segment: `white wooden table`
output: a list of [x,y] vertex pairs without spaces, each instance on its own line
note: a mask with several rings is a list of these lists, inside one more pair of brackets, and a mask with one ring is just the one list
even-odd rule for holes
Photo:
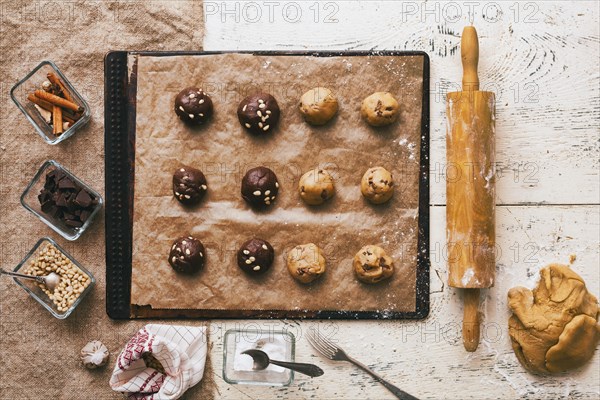
[[[551,262],[567,263],[571,254],[578,256],[572,268],[585,279],[592,294],[599,295],[600,192],[599,175],[600,140],[599,8],[597,1],[553,2],[320,1],[281,1],[275,2],[205,1],[206,36],[204,50],[307,50],[390,49],[427,51],[431,59],[431,314],[425,321],[330,321],[314,322],[280,321],[214,321],[212,325],[212,359],[220,397],[233,399],[300,398],[391,398],[391,394],[365,374],[350,365],[330,362],[316,355],[301,333],[314,323],[335,331],[335,338],[343,348],[410,393],[423,398],[598,398],[600,394],[600,352],[582,369],[564,376],[546,378],[530,375],[520,365],[512,352],[508,334],[506,296],[508,289],[519,284],[533,286],[539,268]],[[480,38],[480,78],[484,87],[497,93],[497,241],[499,245],[496,286],[486,293],[482,342],[475,354],[466,354],[461,341],[462,300],[456,291],[448,288],[445,256],[445,94],[461,82],[459,46],[461,29],[468,22],[471,9]],[[320,363],[326,375],[314,380],[298,376],[290,388],[269,388],[226,384],[221,378],[222,339],[225,330],[235,327],[289,328],[297,337],[297,361]]]

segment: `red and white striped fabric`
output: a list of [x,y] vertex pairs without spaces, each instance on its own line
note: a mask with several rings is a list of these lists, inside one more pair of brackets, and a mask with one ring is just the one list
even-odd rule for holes
[[[186,390],[199,382],[202,378],[205,366],[207,351],[206,327],[198,327],[150,324],[140,330],[126,345],[118,357],[110,381],[110,385],[113,390],[127,394],[130,400],[167,400],[178,399]],[[147,368],[141,354],[149,352],[164,366],[165,374],[159,372],[152,368]]]

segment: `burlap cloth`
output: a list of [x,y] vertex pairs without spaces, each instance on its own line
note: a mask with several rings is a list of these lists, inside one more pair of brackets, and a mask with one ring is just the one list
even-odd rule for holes
[[[55,159],[97,190],[104,194],[103,92],[103,56],[112,49],[151,50],[197,50],[201,49],[204,27],[201,1],[96,1],[0,1],[1,75],[0,184],[0,262],[3,268],[12,269],[41,236],[51,236],[96,276],[97,284],[93,291],[67,320],[56,320],[9,279],[0,278],[0,399],[112,399],[122,397],[110,389],[108,382],[116,355],[131,336],[144,325],[146,321],[112,322],[105,313],[105,257],[103,212],[81,239],[72,243],[66,242],[19,205],[19,198],[27,183],[46,159]],[[92,121],[84,128],[59,146],[49,146],[35,133],[33,128],[12,102],[9,95],[10,87],[44,59],[54,60],[88,102],[92,110]],[[80,348],[93,338],[105,343],[112,353],[110,366],[101,370],[88,371],[79,364]],[[186,399],[212,398],[215,386],[209,359],[203,381],[185,395]],[[182,324],[200,324],[188,321]]]

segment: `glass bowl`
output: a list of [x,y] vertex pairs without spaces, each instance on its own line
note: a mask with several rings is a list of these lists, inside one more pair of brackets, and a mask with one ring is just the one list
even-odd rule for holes
[[265,330],[239,330],[233,329],[225,332],[223,354],[223,379],[230,384],[240,384],[274,386],[289,386],[293,380],[293,371],[270,364],[265,370],[252,370],[252,358],[247,355],[241,355],[243,351],[254,348],[260,349],[266,352],[270,358],[280,361],[294,362],[295,356],[295,338],[293,334],[285,331]]
[[[66,239],[72,241],[78,239],[90,225],[97,214],[102,207],[103,201],[101,195],[75,176],[69,171],[54,160],[48,160],[40,168],[21,196],[21,204],[32,213],[56,232]],[[68,226],[62,221],[50,215],[43,212],[38,197],[41,191],[44,187],[46,174],[56,169],[60,169],[76,183],[90,194],[94,196],[98,199],[98,204],[96,205],[86,221],[81,227],[72,227]]]
[[72,313],[82,300],[91,290],[95,283],[95,279],[91,273],[81,265],[54,241],[50,238],[46,237],[39,240],[36,244],[20,263],[15,267],[14,272],[23,273],[34,260],[47,246],[51,244],[65,256],[86,275],[90,278],[90,283],[80,294],[74,302],[68,309],[60,311],[47,294],[43,292],[41,288],[37,286],[36,282],[32,280],[18,278],[14,277],[15,282],[21,287],[34,299],[52,314],[56,319],[65,319]]
[[[71,137],[78,129],[82,127],[89,121],[91,114],[88,104],[84,100],[58,68],[52,61],[43,61],[26,76],[14,85],[10,92],[11,97],[13,101],[34,127],[39,135],[49,144],[54,145],[59,143]],[[42,88],[42,83],[47,80],[47,74],[53,71],[64,84],[67,90],[72,97],[74,102],[83,108],[82,116],[70,127],[59,136],[54,135],[51,127],[37,109],[35,108],[33,103],[27,99],[27,96],[37,90]]]

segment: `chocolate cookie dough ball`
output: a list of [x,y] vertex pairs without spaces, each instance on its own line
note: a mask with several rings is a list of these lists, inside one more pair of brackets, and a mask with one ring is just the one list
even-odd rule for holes
[[175,98],[175,111],[181,120],[189,124],[196,125],[200,125],[207,121],[213,115],[213,103],[209,96],[200,89],[195,87],[189,87],[182,90]]
[[250,169],[242,179],[241,193],[244,200],[250,205],[255,208],[266,208],[271,206],[276,199],[279,189],[279,185],[277,177],[273,171],[266,167],[262,166],[256,168]]
[[389,171],[382,167],[375,167],[367,170],[361,181],[361,191],[364,197],[372,203],[375,204],[381,204],[387,202],[392,198],[394,191],[394,187],[393,176]]
[[205,249],[202,243],[197,239],[191,236],[178,238],[173,244],[169,256],[169,262],[171,266],[175,271],[185,273],[193,273],[202,269],[205,263]]
[[393,275],[394,271],[393,261],[391,257],[387,255],[382,248],[374,245],[366,245],[355,256],[353,262],[353,266],[356,278],[365,283],[372,284],[380,282],[389,278]]
[[247,273],[254,275],[262,274],[270,268],[274,259],[274,250],[270,243],[264,240],[257,238],[253,238],[244,243],[240,248],[237,254],[237,261],[240,268]]
[[237,111],[240,124],[248,131],[253,134],[266,134],[273,130],[276,126],[280,117],[280,108],[275,98],[271,95],[267,93],[259,93],[247,97],[240,103]]
[[325,273],[326,269],[326,261],[322,251],[319,247],[312,243],[301,245],[299,245],[290,250],[287,257],[287,264],[288,270],[292,277],[302,283],[309,283],[315,280]]
[[361,108],[361,116],[366,122],[372,126],[377,127],[389,125],[396,121],[399,115],[399,105],[396,99],[388,92],[377,92],[364,99]]
[[299,192],[302,199],[306,204],[313,205],[318,205],[322,204],[327,200],[333,197],[335,193],[334,179],[325,169],[314,169],[301,176],[299,184]]
[[304,118],[309,124],[316,125],[324,125],[334,117],[338,110],[338,102],[332,92],[327,88],[321,87],[317,87],[305,93],[301,98],[300,107],[300,111]]
[[173,193],[175,198],[184,205],[194,205],[199,203],[206,193],[208,188],[206,179],[204,175],[201,171],[191,167],[184,166],[176,170],[173,176]]

